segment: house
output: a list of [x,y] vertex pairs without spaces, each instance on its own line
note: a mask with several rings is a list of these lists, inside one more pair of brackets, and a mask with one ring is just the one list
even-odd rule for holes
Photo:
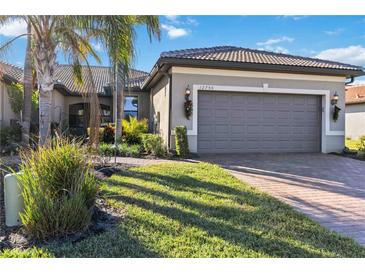
[[[55,73],[56,82],[52,96],[52,106],[51,121],[59,125],[63,128],[69,128],[74,134],[84,134],[89,125],[89,105],[88,101],[83,94],[86,94],[90,80],[88,82],[86,67],[83,67],[83,81],[84,85],[81,85],[74,79],[72,66],[68,65],[57,65]],[[149,94],[141,90],[141,86],[148,73],[132,69],[129,73],[129,80],[125,92],[125,115],[130,115],[138,117],[140,119],[145,118],[149,118],[149,114],[148,110],[149,106]],[[109,67],[95,66],[91,66],[91,72],[95,85],[95,89],[99,96],[101,112],[101,123],[105,124],[113,121],[113,98],[110,78],[110,71]],[[22,82],[23,72],[21,68],[6,63],[2,63],[4,78],[2,83],[0,83],[0,93],[0,125],[5,126],[9,126],[12,120],[20,119],[11,109],[8,103],[8,96],[6,91],[7,87],[6,83],[17,82]],[[145,108],[139,108],[137,103],[141,103]]]
[[345,124],[346,122],[346,137],[353,139],[357,139],[365,134],[365,85],[357,85],[353,86],[346,86],[346,113],[345,115],[346,119]]
[[[163,52],[149,74],[144,72],[131,70],[125,93],[125,115],[132,115],[149,120],[151,130],[160,134],[169,148],[174,149],[174,128],[179,125],[187,126],[190,151],[197,153],[231,153],[332,152],[341,151],[344,147],[345,123],[345,85],[347,80],[365,74],[362,67],[335,62],[304,57],[230,46],[191,49]],[[53,97],[53,107],[52,120],[60,123],[63,119],[69,127],[84,129],[87,125],[87,105],[81,96],[82,88],[73,84],[71,66],[59,65],[56,72],[57,80]],[[102,120],[105,122],[113,120],[113,103],[110,85],[109,69],[104,67],[91,67],[100,97],[102,112]],[[193,104],[191,116],[185,111],[186,102]],[[336,120],[332,115],[336,104],[341,110]]]

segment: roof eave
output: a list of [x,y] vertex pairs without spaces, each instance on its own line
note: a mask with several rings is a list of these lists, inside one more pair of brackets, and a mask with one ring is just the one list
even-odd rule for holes
[[168,58],[164,57],[159,59],[158,62],[161,64],[167,64],[171,66],[175,65],[186,66],[204,67],[217,68],[238,69],[245,70],[264,71],[271,72],[285,72],[305,74],[313,74],[335,76],[343,76],[347,78],[360,76],[365,75],[365,71],[363,70],[331,69],[333,68],[321,68],[298,66],[276,65],[267,64],[253,63],[245,63],[225,61],[199,60],[192,59],[172,58]]
[[21,83],[23,82],[19,80],[14,77],[11,76],[7,74],[3,74],[2,77],[2,79],[1,80],[7,83]]
[[164,59],[160,57],[155,64],[152,69],[148,76],[146,78],[144,82],[142,83],[141,88],[143,91],[146,87],[147,88],[152,84],[153,84],[155,78],[161,71],[166,72],[169,67],[173,64],[169,64],[168,62],[161,61]]

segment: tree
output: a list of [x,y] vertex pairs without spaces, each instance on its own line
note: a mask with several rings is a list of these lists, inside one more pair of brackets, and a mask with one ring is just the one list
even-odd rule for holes
[[[154,35],[159,37],[160,33],[159,26],[159,21],[157,16],[45,16],[0,16],[0,26],[8,23],[13,20],[25,20],[31,26],[31,37],[33,45],[32,50],[32,56],[34,60],[34,66],[36,70],[39,90],[39,144],[42,145],[46,144],[51,134],[50,117],[51,97],[55,82],[56,50],[62,51],[66,57],[73,66],[73,72],[76,79],[82,83],[82,64],[86,64],[86,72],[88,79],[87,95],[90,99],[91,111],[90,126],[91,130],[91,143],[96,144],[99,140],[98,136],[99,132],[98,128],[100,123],[100,112],[98,99],[88,59],[89,57],[93,57],[96,61],[100,62],[100,58],[96,53],[92,46],[93,39],[103,43],[108,52],[113,67],[118,67],[122,63],[124,67],[124,73],[128,71],[133,54],[135,35],[134,26],[141,24],[145,24],[150,38]],[[28,34],[23,34],[14,38],[0,47],[0,51],[8,46],[14,40]],[[123,114],[119,113],[120,118]]]
[[135,26],[142,25],[146,26],[147,31],[150,41],[151,41],[153,37],[160,39],[160,25],[158,16],[93,16],[93,24],[96,25],[99,31],[96,37],[105,47],[108,53],[110,59],[111,69],[111,73],[113,80],[113,87],[114,99],[117,103],[117,110],[116,129],[115,136],[116,142],[119,140],[122,134],[122,125],[124,96],[123,92],[126,85],[126,80],[128,77],[129,69],[134,57],[134,47],[136,35],[135,30]]
[[32,64],[31,33],[31,25],[28,21],[27,28],[27,41],[25,58],[23,76],[23,92],[24,96],[22,112],[22,119],[21,123],[22,135],[22,141],[23,145],[29,145],[30,127],[32,104],[33,81]]
[[[88,18],[80,16],[0,16],[0,26],[15,20],[25,20],[29,25],[31,29],[31,38],[33,43],[32,54],[37,75],[39,91],[39,144],[42,145],[46,144],[51,134],[51,128],[50,111],[52,94],[55,82],[54,74],[56,63],[56,48],[63,52],[73,66],[73,70],[75,78],[82,82],[82,71],[81,66],[84,62],[88,66],[88,57],[91,56],[100,61],[98,56],[92,47],[90,41],[92,29],[83,27],[87,25],[82,22]],[[6,48],[13,41],[18,38],[28,34],[22,34],[3,45],[0,50]]]

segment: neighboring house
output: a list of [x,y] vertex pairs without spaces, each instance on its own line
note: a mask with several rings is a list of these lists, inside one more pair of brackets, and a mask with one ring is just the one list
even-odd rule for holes
[[357,86],[347,86],[346,89],[346,137],[353,139],[357,139],[361,136],[365,135],[365,85],[359,85]]
[[[190,151],[199,153],[316,152],[324,153],[340,151],[344,148],[345,122],[345,87],[346,79],[365,74],[362,67],[335,62],[284,54],[227,46],[217,47],[180,50],[162,53],[149,74],[138,71],[131,71],[129,86],[131,91],[126,92],[126,114],[133,114],[149,120],[151,129],[160,134],[169,148],[174,149],[174,138],[173,129],[179,125],[187,126]],[[81,89],[73,85],[70,66],[57,66],[59,82],[55,87],[54,99],[55,109],[60,109],[61,114],[53,113],[53,120],[61,121],[63,117],[70,126],[78,126],[84,128],[86,124],[83,100],[79,95]],[[104,121],[112,120],[112,95],[110,91],[108,68],[92,67],[98,85],[102,104],[106,106]],[[339,97],[337,105],[342,109],[337,120],[333,119],[331,100],[336,93]],[[193,111],[191,117],[185,117],[184,104],[186,99],[192,100]]]
[[[73,76],[72,66],[68,65],[57,65],[55,73],[56,81],[52,95],[51,121],[59,125],[63,128],[69,128],[74,134],[84,134],[89,124],[89,106],[88,99],[83,96],[87,91],[90,86],[90,81],[85,67],[83,67],[83,81],[84,85],[80,85]],[[149,93],[143,92],[140,88],[148,73],[136,70],[130,70],[128,85],[125,90],[125,115],[130,115],[138,117],[140,119],[145,118],[149,118]],[[97,93],[99,94],[99,99],[101,111],[101,123],[105,124],[113,121],[113,100],[110,77],[110,70],[108,67],[96,66],[92,66],[91,71]],[[9,126],[11,119],[17,119],[17,115],[13,113],[7,100],[8,96],[6,91],[7,87],[6,83],[14,81],[22,81],[23,74],[22,69],[12,65],[2,63],[1,66],[5,69],[3,82],[0,82],[1,90],[0,99],[4,106],[0,110],[0,125]],[[138,106],[139,103],[143,106]]]
[[6,86],[12,82],[16,82],[22,78],[23,72],[21,68],[5,63],[1,62],[0,65],[0,128],[7,127],[19,120],[19,114],[15,114],[12,110],[9,102],[9,98],[7,90],[9,86]]

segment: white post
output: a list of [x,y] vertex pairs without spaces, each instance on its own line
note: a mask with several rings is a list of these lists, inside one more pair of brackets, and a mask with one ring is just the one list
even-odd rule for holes
[[5,216],[5,222],[6,226],[17,226],[21,225],[20,215],[18,214],[24,210],[24,201],[22,195],[22,190],[16,177],[16,174],[9,174],[4,177],[4,194]]

